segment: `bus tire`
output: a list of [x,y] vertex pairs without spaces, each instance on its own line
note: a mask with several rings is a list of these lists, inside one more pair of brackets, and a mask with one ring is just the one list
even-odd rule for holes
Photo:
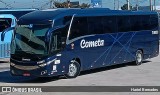
[[63,75],[67,78],[76,78],[80,73],[80,65],[77,61],[73,60],[69,65],[69,69],[67,74]]
[[142,50],[137,50],[135,60],[136,58],[135,64],[137,65],[141,65],[143,61],[143,54]]

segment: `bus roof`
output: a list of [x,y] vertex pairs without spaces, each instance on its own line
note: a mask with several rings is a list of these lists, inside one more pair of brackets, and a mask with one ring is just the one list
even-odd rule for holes
[[[58,17],[71,16],[75,15],[84,16],[97,16],[114,15],[142,15],[153,14],[157,14],[156,12],[152,12],[140,11],[130,11],[114,10],[110,10],[107,8],[89,8],[85,9],[75,8],[59,8],[61,9],[57,8],[59,9],[50,9],[38,11],[33,12],[26,15],[22,16],[19,20],[20,23],[31,24],[33,24],[48,23],[54,19]],[[23,18],[23,22],[22,20]]]
[[23,15],[36,10],[38,9],[0,9],[0,14],[10,14],[14,15],[17,19]]
[[0,14],[0,18],[10,18],[15,19],[15,17],[11,14]]

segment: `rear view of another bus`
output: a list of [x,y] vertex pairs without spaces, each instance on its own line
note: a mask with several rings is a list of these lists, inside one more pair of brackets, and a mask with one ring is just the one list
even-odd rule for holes
[[[4,30],[5,31],[9,31],[4,35],[6,35],[4,39],[4,41],[0,41],[0,58],[9,58],[10,56],[10,45],[12,37],[13,31],[14,30],[7,30],[11,27],[15,27],[16,23],[16,19],[13,15],[9,14],[0,14],[0,36]],[[1,40],[1,35],[0,37]]]
[[[0,58],[10,58],[10,46],[12,38],[13,33],[13,29],[16,25],[16,20],[18,19],[22,16],[26,14],[37,10],[38,9],[7,9],[3,10],[0,10],[0,36],[1,34],[0,39],[1,39],[0,42]],[[3,33],[5,33],[5,38],[3,35],[2,37]]]

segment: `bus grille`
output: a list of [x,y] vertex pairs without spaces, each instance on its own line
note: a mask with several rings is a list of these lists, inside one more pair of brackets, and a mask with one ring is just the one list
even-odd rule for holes
[[10,56],[10,43],[4,43],[0,44],[0,58],[9,58]]

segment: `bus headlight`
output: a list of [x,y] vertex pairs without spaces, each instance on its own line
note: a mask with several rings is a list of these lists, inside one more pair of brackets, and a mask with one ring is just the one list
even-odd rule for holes
[[41,67],[43,67],[47,65],[45,62],[45,60],[41,60],[43,61],[38,61],[37,64],[38,65]]
[[52,60],[47,62],[47,64],[51,64],[52,63],[56,64],[60,64],[60,60],[56,60],[58,59],[56,58]]
[[15,64],[11,62],[10,64],[11,66],[15,66]]
[[37,64],[40,64],[45,63],[45,60],[41,60],[43,61],[38,61]]
[[44,63],[39,65],[40,67],[44,67],[48,64]]
[[56,65],[56,64],[60,64],[60,60],[55,59],[47,62],[44,61],[46,60],[43,60],[36,63],[41,67],[45,67],[45,66],[50,64],[53,63]]

